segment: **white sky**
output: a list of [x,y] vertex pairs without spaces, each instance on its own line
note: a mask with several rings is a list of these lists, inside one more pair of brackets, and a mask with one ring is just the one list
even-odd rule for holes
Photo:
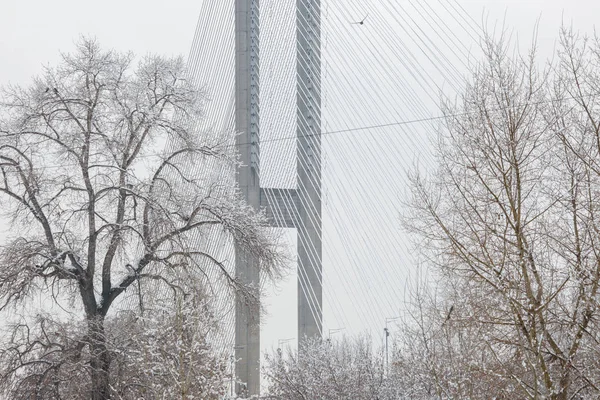
[[[181,54],[187,57],[203,0],[106,0],[102,1],[76,0],[0,0],[0,82],[25,83],[39,71],[40,65],[57,62],[59,51],[69,51],[79,35],[89,35],[97,38],[103,46],[123,50],[132,50],[140,56],[149,52],[172,55]],[[590,33],[600,12],[600,2],[592,0],[461,0],[460,2],[477,21],[481,21],[484,11],[488,14],[487,21],[502,20],[506,14],[507,25],[514,28],[525,41],[529,42],[531,29],[537,18],[541,18],[541,28],[540,40],[542,44],[553,43],[561,20],[573,21],[575,26],[582,31]]]
[[188,55],[202,2],[197,0],[171,0],[167,1],[147,0],[106,0],[100,1],[78,0],[0,0],[0,82],[27,83],[31,77],[40,71],[40,66],[44,64],[55,64],[59,56],[59,51],[71,51],[74,43],[80,35],[84,35],[97,38],[104,47],[127,51],[131,50],[138,55],[153,53],[168,55]]
[[[188,56],[203,0],[110,0],[98,1],[74,0],[0,0],[0,84],[12,83],[27,84],[34,75],[40,72],[41,65],[57,63],[60,51],[71,51],[74,42],[81,35],[95,36],[104,47],[126,51],[131,50],[138,55],[153,53]],[[534,24],[540,18],[540,30],[538,40],[542,57],[550,54],[556,40],[561,21],[572,22],[576,29],[589,34],[593,33],[595,19],[600,15],[600,3],[596,0],[458,0],[476,21],[487,20],[488,26],[492,26],[496,20],[501,25],[504,18],[506,26],[514,32],[525,47],[530,43]],[[276,347],[278,339],[295,338],[295,277],[291,276],[287,281],[281,284],[277,297],[269,300],[271,314],[262,340],[266,348]],[[409,3],[409,0],[363,0],[365,14],[379,3],[386,1]],[[385,317],[395,317],[391,311],[382,311],[377,317],[383,327]],[[363,13],[353,2],[352,11],[360,19]],[[325,321],[325,330],[339,328],[335,323]],[[378,122],[389,122],[389,115],[381,115]],[[370,18],[363,28],[368,36]],[[362,326],[379,331],[380,327]],[[432,115],[438,114],[436,110],[431,110]],[[350,315],[353,310],[346,311]]]

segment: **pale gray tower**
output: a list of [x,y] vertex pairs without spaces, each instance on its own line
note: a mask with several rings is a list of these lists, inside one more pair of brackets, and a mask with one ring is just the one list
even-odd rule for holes
[[[235,0],[235,129],[239,134],[236,139],[242,163],[237,172],[237,181],[241,192],[248,203],[258,210],[260,202],[259,161],[259,0]],[[236,394],[244,397],[260,394],[260,310],[256,304],[249,306],[240,297],[236,298],[235,340],[236,378],[243,383],[236,384]],[[256,290],[257,301],[260,279],[258,261],[236,247],[236,277],[246,284],[252,285]]]
[[[308,338],[322,337],[321,164],[320,19],[320,0],[296,0],[297,78],[297,189],[261,188],[259,178],[260,162],[259,135],[259,0],[235,0],[235,96],[235,116],[236,130],[242,134],[236,137],[242,163],[236,174],[240,189],[248,203],[257,209],[264,207],[273,227],[297,228],[298,264],[298,341]],[[236,394],[247,397],[260,394],[260,353],[259,308],[249,306],[238,299],[236,303],[235,341],[236,377],[241,383],[236,385]],[[258,288],[260,280],[257,261],[236,248],[236,276],[244,282]]]
[[321,72],[320,45],[320,0],[297,0],[297,146],[297,171],[298,211],[299,223],[297,227],[298,233],[298,339],[302,340],[307,337],[322,337],[322,267],[321,222]]

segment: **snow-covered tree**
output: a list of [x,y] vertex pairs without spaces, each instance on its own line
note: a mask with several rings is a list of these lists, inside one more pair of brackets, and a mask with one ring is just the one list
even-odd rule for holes
[[406,314],[401,321],[397,321],[394,337],[394,350],[390,360],[390,372],[395,378],[394,383],[400,387],[407,399],[423,400],[436,399],[455,399],[520,398],[524,396],[512,378],[519,379],[527,374],[527,366],[520,363],[504,363],[494,354],[510,350],[508,345],[503,348],[500,344],[490,347],[489,339],[498,334],[497,329],[492,324],[478,323],[475,316],[482,308],[491,306],[489,302],[472,292],[468,285],[460,287],[446,278],[441,286],[430,281],[424,282],[412,292],[412,298]]
[[194,399],[221,400],[226,392],[226,385],[231,379],[227,355],[216,351],[207,339],[211,331],[218,333],[218,327],[211,315],[209,306],[195,302],[181,300],[174,311],[170,305],[161,308],[160,303],[142,315],[129,312],[107,323],[111,334],[109,339],[114,356],[110,380],[116,399]]
[[371,340],[367,336],[354,339],[343,339],[339,341],[333,341],[307,340],[302,342],[298,355],[290,351],[285,354],[280,350],[274,355],[268,357],[264,371],[269,383],[267,398],[293,400],[308,400],[312,399],[335,400],[347,399],[368,400],[377,399],[381,400],[401,398],[399,388],[386,377],[382,354],[372,352]]
[[[123,374],[138,374],[132,380],[160,398],[165,375],[176,363],[185,369],[172,377],[183,394],[202,374],[185,383],[180,379],[196,357],[204,358],[200,336],[191,353],[181,353],[177,343],[165,343],[146,334],[150,330],[157,333],[161,323],[170,328],[160,333],[186,344],[197,331],[188,329],[181,318],[197,318],[190,314],[167,314],[159,321],[140,314],[149,298],[169,299],[174,307],[182,299],[198,301],[197,288],[221,279],[246,302],[255,302],[258,288],[246,287],[232,276],[210,239],[216,234],[233,239],[244,253],[256,258],[266,276],[279,273],[281,253],[263,218],[244,203],[231,179],[237,160],[230,132],[205,134],[194,128],[202,115],[203,93],[186,80],[183,60],[148,55],[135,64],[133,55],[103,50],[93,41],[82,39],[73,54],[65,54],[57,67],[48,69],[27,88],[10,86],[3,89],[0,99],[0,205],[10,227],[9,237],[0,249],[0,310],[6,318],[17,315],[0,345],[0,389],[12,399],[108,399],[122,393],[138,393],[143,388],[125,387],[117,378]],[[154,366],[147,372],[132,367],[117,370],[136,358],[136,350]],[[131,329],[131,348],[127,349],[119,333],[126,328]],[[125,325],[116,310],[137,310]],[[75,385],[83,389],[78,396],[67,390]],[[39,314],[30,304],[44,302]],[[154,340],[155,352],[149,354],[148,340]],[[159,362],[160,354],[171,356]],[[182,356],[176,361],[173,352]]]
[[509,44],[503,39],[485,41],[485,58],[456,104],[445,105],[445,123],[440,132],[437,150],[438,170],[430,176],[414,175],[412,179],[412,205],[405,225],[415,233],[438,283],[429,296],[420,296],[404,347],[397,361],[398,368],[419,370],[412,383],[421,390],[421,399],[431,395],[444,398],[499,398],[562,399],[599,397],[600,371],[598,362],[600,278],[600,91],[600,40],[579,39],[571,30],[563,29],[555,64],[540,67],[533,49],[527,56],[510,57]]
[[[106,340],[105,345],[111,359],[109,374],[110,392],[113,399],[223,399],[230,378],[226,355],[216,351],[206,339],[212,331],[218,333],[218,328],[207,306],[184,300],[174,310],[171,304],[149,306],[143,314],[131,311],[119,312],[105,319]],[[89,346],[86,342],[86,324],[76,321],[56,320],[51,314],[37,315],[38,324],[22,323],[12,329],[15,335],[10,343],[4,345],[0,354],[4,363],[5,371],[20,374],[11,381],[5,381],[7,391],[13,399],[88,399],[90,395],[91,376],[89,372]],[[21,357],[24,348],[30,348],[26,358]]]

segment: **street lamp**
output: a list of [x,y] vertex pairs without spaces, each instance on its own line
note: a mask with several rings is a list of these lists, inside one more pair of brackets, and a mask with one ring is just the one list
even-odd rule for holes
[[402,317],[392,317],[390,318],[385,318],[385,326],[384,330],[385,340],[385,361],[386,365],[385,366],[386,374],[389,367],[388,345],[388,338],[390,334],[389,331],[388,326],[388,322],[394,321],[399,319]]
[[295,340],[295,338],[290,338],[286,339],[279,339],[278,342],[278,350],[281,351],[281,349],[282,345],[290,341]]
[[233,350],[233,354],[231,356],[231,397],[233,400],[234,396],[234,390],[236,382],[235,381],[236,377],[234,371],[234,365],[236,360],[235,355],[235,351],[243,349],[247,347],[245,345],[242,345],[238,346],[232,346]]
[[341,328],[333,328],[328,330],[328,338],[330,341],[332,334],[338,333],[346,329],[343,327]]

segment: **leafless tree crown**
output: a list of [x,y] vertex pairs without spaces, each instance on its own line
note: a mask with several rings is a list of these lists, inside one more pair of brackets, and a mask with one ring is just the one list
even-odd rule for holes
[[430,176],[413,175],[411,214],[404,223],[416,236],[440,279],[433,293],[421,290],[416,297],[413,325],[405,334],[416,340],[398,364],[418,366],[425,380],[413,382],[425,399],[428,394],[446,398],[541,398],[564,399],[598,397],[600,384],[598,307],[600,276],[600,227],[598,195],[600,191],[600,41],[580,38],[572,30],[562,29],[556,63],[540,66],[533,49],[526,57],[510,56],[508,41],[487,39],[484,47],[486,58],[475,72],[471,82],[457,103],[445,105],[446,119],[437,144],[438,170]]
[[73,376],[89,375],[88,398],[101,399],[110,398],[110,366],[114,357],[109,348],[106,318],[122,293],[139,291],[140,302],[160,287],[169,288],[169,292],[186,299],[202,283],[210,283],[214,276],[224,280],[248,301],[255,299],[258,288],[243,287],[234,277],[211,243],[211,231],[228,236],[249,254],[259,259],[264,273],[273,276],[279,273],[281,253],[262,216],[243,203],[229,174],[234,171],[237,160],[231,133],[198,132],[205,95],[186,80],[183,59],[148,56],[135,63],[132,55],[102,50],[94,40],[82,39],[73,54],[64,54],[58,67],[48,69],[29,87],[4,87],[0,101],[0,204],[11,225],[10,237],[0,250],[0,311],[19,310],[30,299],[42,295],[45,301],[63,305],[65,297],[83,325],[66,335],[47,331],[50,326],[62,326],[59,318],[51,313],[17,324],[0,356],[2,383],[14,398],[60,398],[63,370],[79,364],[71,362],[86,353],[87,366]]

